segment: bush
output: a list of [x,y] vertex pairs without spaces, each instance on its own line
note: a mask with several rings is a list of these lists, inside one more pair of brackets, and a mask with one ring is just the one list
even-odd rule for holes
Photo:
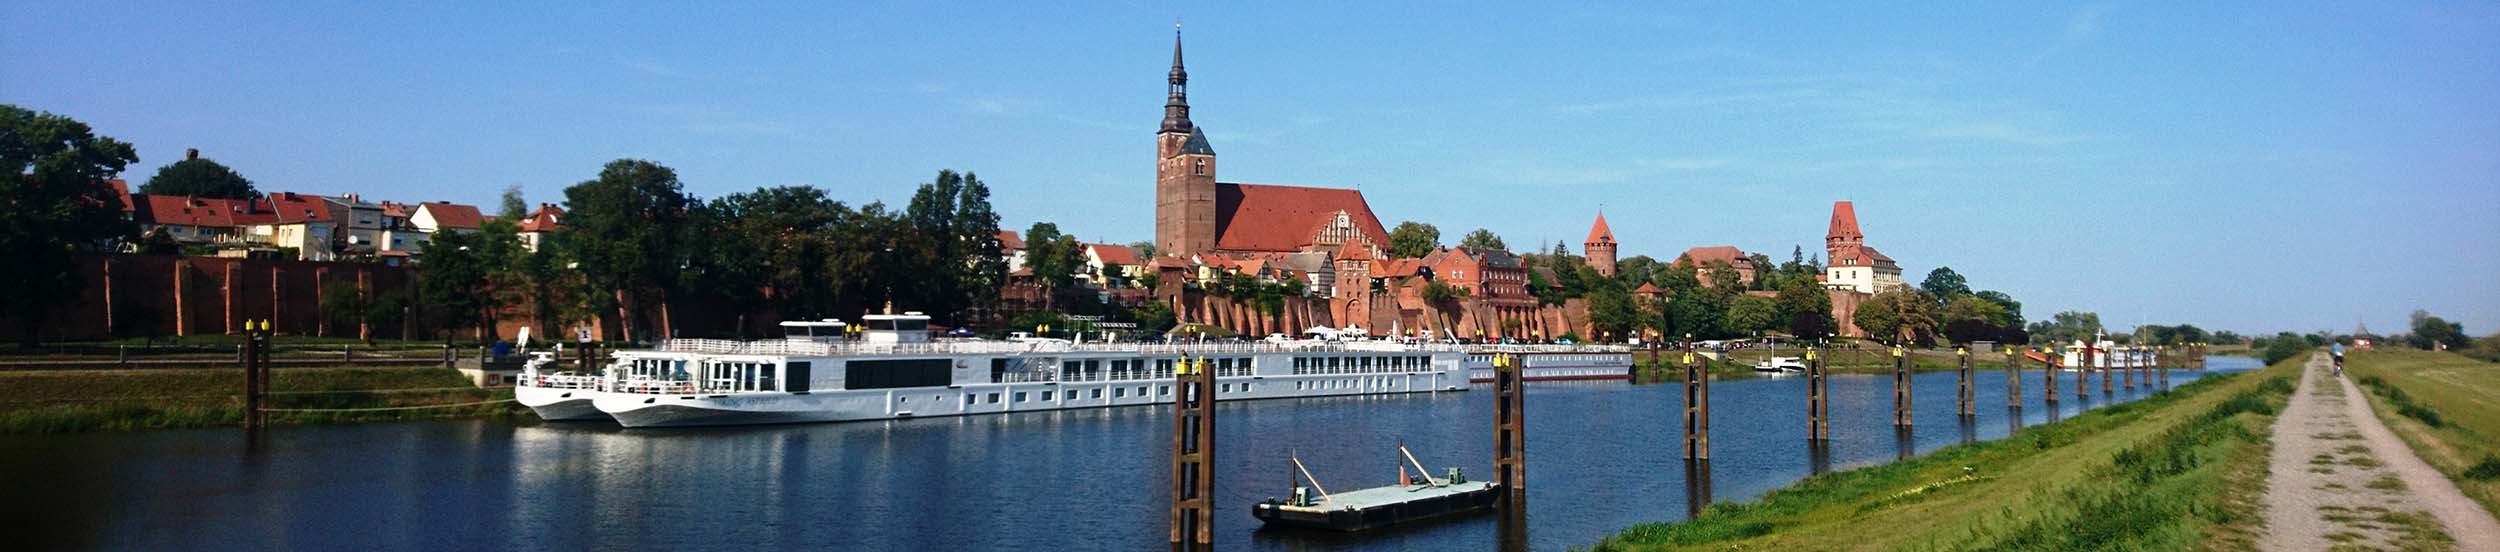
[[2309,348],[2305,342],[2298,339],[2273,339],[2268,341],[2264,351],[2265,364],[2272,365],[2306,352]]
[[2465,470],[2463,474],[2466,478],[2476,480],[2487,480],[2500,479],[2500,456],[2493,456],[2487,455],[2484,459]]

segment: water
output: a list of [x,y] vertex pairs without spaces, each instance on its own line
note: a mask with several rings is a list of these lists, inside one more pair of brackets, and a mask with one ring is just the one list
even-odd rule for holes
[[[1127,409],[755,428],[627,431],[603,424],[518,425],[499,421],[455,421],[283,428],[250,442],[239,429],[0,437],[0,505],[14,543],[33,549],[715,549],[802,548],[863,550],[1135,549],[1164,547],[1168,529],[1168,408]],[[1967,424],[1954,415],[1954,373],[1926,373],[1914,377],[1915,428],[1904,437],[1891,428],[1889,376],[1834,376],[1829,380],[1833,439],[1826,450],[1811,449],[1804,437],[1804,380],[1796,377],[1716,382],[1713,389],[1713,461],[1705,472],[1680,459],[1681,386],[1606,382],[1530,384],[1527,398],[1529,502],[1523,542],[1537,551],[1583,546],[1632,524],[1683,519],[1704,501],[1745,501],[1819,470],[1864,466],[1971,440],[2003,438],[2012,429],[2143,396],[2126,389],[2077,401],[2070,374],[2062,374],[2060,411],[2042,407],[2040,371],[2024,371],[2025,406],[2017,416],[2006,408],[2002,368],[1977,373],[1978,416]],[[1220,549],[1480,549],[1522,537],[1490,515],[1352,536],[1259,530],[1248,505],[1285,493],[1294,450],[1330,490],[1350,490],[1393,482],[1401,439],[1436,472],[1459,465],[1473,478],[1490,478],[1492,392],[1477,391],[1403,396],[1224,403],[1218,407],[1216,519]],[[2255,368],[2250,359],[2215,357],[2213,373]],[[2194,371],[2172,371],[2174,386],[2201,376]]]

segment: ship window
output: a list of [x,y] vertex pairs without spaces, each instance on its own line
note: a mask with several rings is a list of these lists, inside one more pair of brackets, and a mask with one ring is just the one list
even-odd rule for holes
[[1225,384],[1221,384],[1220,388],[1220,392],[1227,393],[1231,393],[1231,384],[1227,383]]
[[1116,398],[1121,398],[1126,396],[1126,388],[1114,388],[1113,391],[1113,396]]
[[990,404],[996,404],[1000,402],[1000,394],[995,392],[991,393],[988,393],[986,397],[986,402]]
[[1137,395],[1141,397],[1146,397],[1148,388],[1144,386],[1139,386],[1137,389]]
[[1241,392],[1247,393],[1251,391],[1253,383],[1243,383],[1241,387]]
[[1103,390],[1099,388],[1091,390],[1091,398],[1095,399],[1099,399],[1103,398]]
[[1168,396],[1170,392],[1169,386],[1157,386],[1157,394],[1160,396]]
[[901,360],[853,360],[844,363],[845,386],[848,390],[946,386],[951,382],[952,362],[946,359],[905,359]]
[[1014,392],[1014,402],[1021,403],[1028,402],[1028,397],[1027,392]]

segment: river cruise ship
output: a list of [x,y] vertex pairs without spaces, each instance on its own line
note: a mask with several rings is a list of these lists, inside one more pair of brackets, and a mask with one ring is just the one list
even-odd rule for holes
[[1471,382],[1484,383],[1493,381],[1493,359],[1500,355],[1507,355],[1522,362],[1522,381],[1627,380],[1632,378],[1633,357],[1631,347],[1616,345],[1477,345],[1469,347],[1465,361]]
[[611,418],[626,428],[852,421],[1162,404],[1172,401],[1175,364],[1204,359],[1217,376],[1217,400],[1289,398],[1466,390],[1468,384],[1463,351],[1454,345],[1315,341],[1239,343],[1074,343],[1057,339],[979,340],[930,340],[925,314],[864,316],[861,328],[847,330],[838,322],[787,323],[785,339],[757,341],[676,339],[649,350],[619,351],[599,375],[525,372],[515,397],[548,420]]

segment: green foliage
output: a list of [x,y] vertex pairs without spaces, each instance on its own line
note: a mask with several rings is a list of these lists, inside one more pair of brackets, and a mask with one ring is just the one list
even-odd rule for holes
[[2291,358],[2308,352],[2312,347],[2298,336],[2289,332],[2283,332],[2276,337],[2267,340],[2262,349],[2265,362],[2270,365],[2279,363]]
[[2471,346],[2470,338],[2464,331],[2461,324],[2447,321],[2439,317],[2429,315],[2426,311],[2417,310],[2411,316],[2411,334],[2409,338],[2409,344],[2416,348],[2430,350],[2443,346],[2449,349],[2464,349]]
[[372,304],[354,282],[333,282],[323,287],[320,291],[321,314],[331,327],[352,329],[365,321]]
[[1412,221],[1405,221],[1400,223],[1390,231],[1388,252],[1395,258],[1421,258],[1439,247],[1440,232],[1433,225]]
[[2384,380],[2376,376],[2366,376],[2356,380],[2360,385],[2382,396],[2390,406],[2400,414],[2413,418],[2432,428],[2446,427],[2447,423],[2436,411],[2418,402],[2402,389],[2389,384]]
[[1930,272],[1920,285],[1920,289],[1930,298],[1934,306],[1942,308],[1955,300],[1973,294],[1966,279],[1948,267],[1938,267]]
[[1772,298],[1749,295],[1737,295],[1732,298],[1723,323],[1727,334],[1749,335],[1755,332],[1775,330],[1788,321],[1782,319],[1778,303]]
[[1084,265],[1082,244],[1073,237],[1061,233],[1055,223],[1037,222],[1028,229],[1025,236],[1027,257],[1025,263],[1045,290],[1055,290],[1073,286],[1076,271]]
[[1867,335],[1877,340],[1893,344],[1912,343],[1926,344],[1932,342],[1938,328],[1936,317],[1923,291],[1889,290],[1875,295],[1862,303],[1852,319]]
[[476,328],[481,336],[493,335],[491,308],[493,304],[489,276],[497,262],[487,244],[491,239],[483,233],[475,234],[445,230],[433,234],[418,259],[424,275],[419,280],[419,288],[428,312],[441,316],[446,326]]
[[251,199],[259,196],[252,182],[226,166],[205,158],[184,159],[163,167],[136,191],[142,194],[231,199]]
[[2097,314],[2089,312],[2064,311],[2056,314],[2052,319],[2034,322],[2030,326],[2029,332],[2034,340],[2050,343],[2063,343],[2092,338],[2099,336],[2103,328]]
[[1487,229],[1479,228],[1465,235],[1460,242],[1458,246],[1478,249],[1507,250],[1507,246],[1499,236]]
[[1836,331],[1837,325],[1833,316],[1829,293],[1825,291],[1819,283],[1810,278],[1790,278],[1782,282],[1775,299],[1784,318],[1785,328],[1792,336],[1808,339],[1827,337]]
[[41,324],[36,323],[54,303],[76,296],[86,283],[74,273],[71,253],[80,250],[105,249],[117,241],[135,238],[135,227],[121,216],[119,197],[105,181],[138,160],[133,146],[108,137],[98,136],[86,124],[60,115],[33,112],[13,105],[0,104],[0,165],[9,176],[0,178],[0,259],[0,290],[0,316],[19,320],[21,345],[34,345]]
[[1643,326],[1643,310],[1636,305],[1634,296],[1616,287],[1608,287],[1588,293],[1588,315],[1592,324],[1603,334],[1615,337],[1629,336],[1637,329]]
[[524,197],[521,187],[516,184],[505,187],[500,196],[499,217],[506,220],[517,222],[521,219],[527,217],[530,212],[530,208]]
[[628,339],[653,339],[636,331],[643,315],[665,301],[689,260],[684,244],[694,201],[682,192],[682,186],[673,170],[646,160],[622,159],[607,163],[596,178],[565,189],[572,250],[589,289],[588,299],[595,309],[616,311]]
[[2500,479],[2500,456],[2486,455],[2484,458],[2465,470],[2463,474],[2466,478],[2485,481]]

